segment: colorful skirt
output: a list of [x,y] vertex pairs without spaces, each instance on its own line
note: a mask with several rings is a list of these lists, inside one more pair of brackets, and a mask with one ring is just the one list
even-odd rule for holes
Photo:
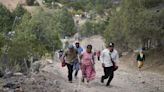
[[86,81],[90,81],[94,79],[95,79],[96,74],[95,69],[93,65],[88,65],[82,64],[81,67],[82,74],[83,78],[86,78],[88,80]]

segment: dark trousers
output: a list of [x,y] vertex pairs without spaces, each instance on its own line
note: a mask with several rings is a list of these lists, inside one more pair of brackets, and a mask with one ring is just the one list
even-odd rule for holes
[[101,80],[103,81],[105,81],[103,80],[108,78],[107,85],[106,83],[107,86],[110,85],[111,82],[114,76],[113,66],[109,67],[104,67],[104,77],[103,75]]
[[97,56],[98,61],[100,61],[100,56]]
[[71,81],[72,81],[73,68],[73,65],[67,63],[66,66],[67,64],[68,72],[68,80]]

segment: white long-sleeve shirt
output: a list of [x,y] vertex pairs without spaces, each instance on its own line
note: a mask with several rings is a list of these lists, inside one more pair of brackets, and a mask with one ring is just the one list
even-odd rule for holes
[[[115,63],[119,61],[119,57],[118,53],[114,48],[113,52],[111,52],[107,49],[104,49],[101,54],[100,57],[101,64],[102,63],[106,66],[104,67],[109,67],[113,66],[113,64],[111,60],[111,58],[112,56],[112,59]],[[110,56],[111,54],[111,57]]]

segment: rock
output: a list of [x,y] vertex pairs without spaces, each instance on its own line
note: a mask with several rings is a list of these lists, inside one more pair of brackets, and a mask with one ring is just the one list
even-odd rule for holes
[[41,61],[37,61],[33,63],[31,67],[31,71],[34,73],[38,73],[40,70],[41,65]]
[[8,88],[3,88],[3,91],[1,92],[11,92],[9,90],[11,89]]
[[3,85],[3,88],[7,88],[14,89],[15,88],[15,84],[11,83],[6,83],[8,84]]
[[13,72],[12,72],[8,70],[6,70],[3,77],[5,78],[9,78],[13,76]]
[[24,74],[19,72],[18,72],[13,74],[15,76],[22,76]]
[[49,64],[53,64],[53,61],[49,59],[46,59],[46,63]]
[[143,84],[145,84],[145,81],[140,82]]
[[23,90],[20,86],[19,88],[16,88],[14,92],[23,92]]
[[61,85],[59,81],[55,80],[52,82],[56,85]]
[[11,83],[5,83],[7,84],[3,85],[3,88],[7,88],[12,89],[20,88],[20,87],[19,83],[13,82],[15,83],[9,82]]
[[120,55],[124,56],[128,55],[129,52],[122,52],[122,54]]

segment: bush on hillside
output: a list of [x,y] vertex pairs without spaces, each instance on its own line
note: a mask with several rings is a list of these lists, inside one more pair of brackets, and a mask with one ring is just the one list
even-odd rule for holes
[[35,0],[26,0],[27,5],[31,6],[34,5]]
[[[157,48],[160,46],[164,46],[164,44],[162,44],[164,39],[163,34],[164,36],[164,21],[162,20],[164,17],[164,9],[162,6],[159,10],[153,8],[156,7],[158,7],[161,0],[125,0],[121,3],[120,8],[120,9],[121,10],[117,11],[114,9],[113,8],[113,13],[111,17],[109,26],[108,26],[106,32],[105,30],[104,36],[106,40],[106,42],[110,42],[111,41],[117,44],[120,48],[124,49],[124,48],[133,50],[139,48],[148,48],[146,49],[153,48]],[[149,5],[151,6],[146,6]]]

